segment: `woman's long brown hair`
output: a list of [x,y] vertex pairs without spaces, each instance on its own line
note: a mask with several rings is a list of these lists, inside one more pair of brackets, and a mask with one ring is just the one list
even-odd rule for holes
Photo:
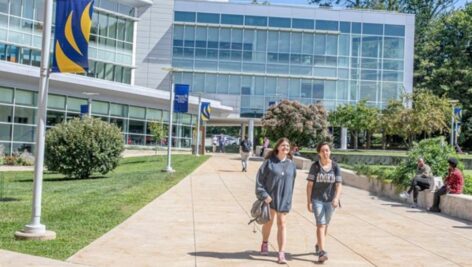
[[[272,157],[273,156],[277,156],[278,152],[278,147],[279,147],[281,143],[286,142],[290,145],[290,142],[288,138],[284,137],[279,139],[278,139],[275,145],[273,150],[270,153],[269,152],[265,158],[266,159],[268,159]],[[287,156],[289,159],[293,159],[293,155],[291,154],[291,150],[289,150],[289,154],[288,152]]]

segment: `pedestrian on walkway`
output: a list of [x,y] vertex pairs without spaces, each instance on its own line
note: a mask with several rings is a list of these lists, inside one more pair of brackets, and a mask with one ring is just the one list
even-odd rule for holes
[[294,185],[296,174],[296,166],[292,160],[292,156],[290,153],[290,141],[286,138],[281,138],[276,143],[273,150],[268,154],[258,172],[256,180],[256,194],[257,198],[270,204],[270,210],[271,220],[262,226],[262,234],[261,255],[268,255],[268,242],[273,222],[277,218],[277,238],[279,251],[278,254],[278,263],[282,264],[286,263],[285,255],[286,235],[286,217],[291,208]]
[[251,157],[252,144],[248,139],[247,135],[246,137],[245,135],[244,140],[241,141],[240,146],[240,151],[242,167],[242,172],[247,172],[248,162],[250,155]]
[[435,212],[441,212],[439,207],[440,203],[440,196],[450,193],[451,194],[461,194],[463,190],[464,183],[464,179],[462,173],[457,167],[458,162],[456,158],[451,157],[448,160],[449,165],[448,170],[448,174],[445,179],[445,184],[439,189],[434,193],[434,199],[433,206],[428,211]]
[[269,147],[270,141],[266,136],[265,136],[263,140],[263,143],[260,156],[263,157],[264,155],[264,151]]
[[317,151],[319,155],[319,160],[313,163],[310,169],[307,179],[307,185],[306,189],[307,197],[307,208],[309,212],[314,212],[316,223],[316,228],[317,242],[315,246],[315,254],[319,257],[318,261],[321,263],[328,259],[328,254],[325,249],[325,242],[331,217],[335,210],[339,206],[342,187],[342,179],[339,167],[330,157],[330,145],[326,142],[322,142],[317,147]]
[[400,194],[400,197],[404,199],[409,199],[411,193],[413,192],[413,203],[410,208],[417,208],[417,200],[419,192],[430,188],[430,183],[432,183],[433,175],[430,166],[426,164],[423,158],[419,158],[417,161],[417,168],[415,177],[412,180],[410,186],[408,190]]

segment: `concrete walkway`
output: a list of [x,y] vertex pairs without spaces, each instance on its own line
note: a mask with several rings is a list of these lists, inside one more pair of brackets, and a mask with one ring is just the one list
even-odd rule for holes
[[[67,263],[89,266],[276,266],[276,226],[272,232],[270,243],[271,255],[266,257],[257,255],[261,240],[259,226],[253,233],[253,226],[248,226],[249,210],[254,198],[254,185],[255,173],[262,162],[251,162],[248,173],[241,173],[239,156],[216,154],[190,176],[135,214],[126,221],[68,259]],[[333,218],[327,243],[330,258],[324,265],[331,266],[472,266],[472,223],[455,220],[441,215],[427,213],[421,210],[410,209],[401,204],[377,198],[362,190],[345,187],[342,199],[342,208],[337,210]],[[286,252],[289,266],[312,266],[317,258],[313,254],[315,239],[313,215],[306,211],[305,199],[306,171],[299,171],[297,177],[293,209],[288,218],[288,236]],[[0,251],[0,266],[23,266],[4,264],[2,251]],[[40,264],[27,266],[46,266]]]

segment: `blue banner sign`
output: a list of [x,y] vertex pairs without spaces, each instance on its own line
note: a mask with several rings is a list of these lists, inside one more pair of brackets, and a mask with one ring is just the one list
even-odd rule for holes
[[188,105],[189,89],[189,85],[181,84],[175,84],[175,88],[174,107],[174,112],[179,113],[187,113],[188,111]]

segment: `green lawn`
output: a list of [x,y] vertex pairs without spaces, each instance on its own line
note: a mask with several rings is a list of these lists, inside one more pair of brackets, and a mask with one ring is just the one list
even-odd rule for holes
[[0,203],[0,248],[10,250],[64,260],[123,221],[138,210],[170,188],[209,158],[207,156],[197,157],[185,155],[174,155],[173,160],[173,167],[177,173],[169,174],[161,172],[165,165],[165,157],[144,157],[123,159],[119,167],[113,172],[106,175],[80,180],[69,180],[58,174],[46,174],[44,178],[43,195],[42,223],[57,234],[56,240],[50,241],[15,241],[14,232],[23,228],[24,225],[30,222],[33,172],[8,172],[0,173],[0,178],[4,177],[3,199]]

